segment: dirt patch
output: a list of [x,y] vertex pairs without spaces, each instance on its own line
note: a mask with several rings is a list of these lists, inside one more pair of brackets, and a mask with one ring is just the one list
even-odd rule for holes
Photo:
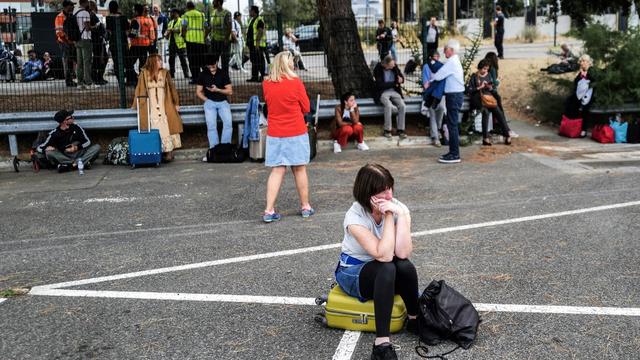
[[495,141],[493,146],[483,146],[472,154],[465,157],[465,161],[476,163],[492,163],[499,159],[507,157],[514,153],[534,153],[549,156],[553,156],[556,154],[546,147],[553,145],[548,142],[525,138],[517,138],[512,140],[512,145],[510,146],[503,145],[496,142]]

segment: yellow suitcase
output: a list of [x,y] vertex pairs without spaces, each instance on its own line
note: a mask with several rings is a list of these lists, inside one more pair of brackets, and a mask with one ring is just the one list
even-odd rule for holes
[[[326,302],[323,313],[316,317],[316,320],[329,327],[356,331],[375,332],[374,301],[370,300],[363,303],[356,298],[348,295],[336,284],[326,297],[320,297],[316,299],[316,304],[321,305]],[[391,319],[390,332],[394,333],[402,330],[407,314],[406,308],[402,299],[399,295],[395,295]]]

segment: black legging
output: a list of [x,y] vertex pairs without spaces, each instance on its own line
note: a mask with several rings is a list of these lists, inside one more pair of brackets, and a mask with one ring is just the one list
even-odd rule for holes
[[413,316],[418,314],[418,282],[416,268],[409,260],[394,257],[393,262],[380,262],[376,260],[369,262],[362,268],[359,278],[360,293],[362,297],[374,300],[374,306],[376,329],[376,337],[388,337],[390,332],[391,315],[392,313],[395,294],[400,294],[405,304],[408,314]]
[[483,138],[486,139],[489,137],[488,130],[488,125],[489,113],[491,113],[494,119],[497,123],[499,127],[502,134],[505,138],[509,136],[510,129],[506,121],[503,112],[499,106],[492,109],[484,109],[482,112],[482,130]]

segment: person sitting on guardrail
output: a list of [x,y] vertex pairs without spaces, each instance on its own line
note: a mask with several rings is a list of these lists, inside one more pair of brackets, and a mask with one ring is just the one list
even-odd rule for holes
[[[204,108],[209,148],[213,148],[220,143],[227,144],[231,143],[233,130],[231,109],[227,97],[232,95],[233,91],[228,72],[218,68],[218,58],[212,57],[208,57],[208,61],[207,69],[200,74],[197,80],[196,96],[204,102]],[[217,122],[218,114],[223,124],[222,135],[219,139]],[[206,163],[206,155],[202,160]]]
[[405,132],[405,103],[402,94],[401,86],[404,82],[404,78],[395,61],[391,55],[386,55],[382,61],[376,65],[373,72],[378,93],[377,99],[384,107],[384,129],[383,136],[389,139],[392,139],[392,115],[393,105],[398,109],[397,123],[398,135],[400,140],[404,140],[408,138]]
[[298,38],[294,34],[292,28],[286,28],[285,33],[282,38],[283,44],[283,50],[290,51],[294,58],[294,68],[297,70],[306,70],[298,44]]
[[135,91],[134,101],[132,105],[133,110],[137,108],[136,98],[147,96],[149,100],[149,110],[151,118],[146,122],[146,108],[136,110],[144,112],[139,114],[140,118],[140,127],[143,131],[147,129],[147,124],[150,123],[152,129],[159,129],[160,135],[164,162],[173,161],[173,150],[182,147],[180,133],[183,133],[183,124],[179,113],[180,107],[179,96],[174,83],[168,70],[163,68],[163,62],[160,54],[151,54],[142,68]]
[[354,95],[350,91],[341,96],[340,103],[335,108],[335,116],[331,125],[332,129],[331,133],[334,140],[334,153],[340,153],[343,147],[347,146],[348,141],[354,139],[357,143],[357,149],[364,151],[369,150],[369,148],[363,139],[364,135],[364,128],[360,120],[360,115]]
[[27,82],[37,80],[39,80],[42,74],[43,67],[42,62],[38,57],[34,49],[28,51],[28,60],[24,64],[22,70],[22,82]]
[[[488,132],[488,121],[490,112],[500,126],[504,139],[505,145],[511,145],[511,138],[509,132],[510,130],[503,113],[496,99],[495,90],[491,77],[489,73],[490,64],[488,60],[484,59],[478,63],[478,71],[471,76],[467,85],[467,92],[470,98],[470,110],[480,110],[482,114],[482,131],[483,139],[482,144],[485,146],[491,146],[492,144]],[[484,97],[493,98],[493,103],[490,105],[481,98]]]
[[77,161],[81,159],[84,165],[84,169],[89,169],[100,153],[100,144],[92,144],[84,129],[78,125],[74,123],[73,110],[60,110],[54,116],[54,120],[60,124],[49,133],[45,141],[37,147],[37,152],[45,154],[48,161],[57,166],[58,172],[67,172],[77,167]]
[[345,293],[362,301],[373,299],[374,305],[376,332],[371,359],[398,359],[390,340],[391,317],[395,293],[400,295],[406,307],[408,318],[406,330],[417,335],[418,295],[418,278],[416,268],[409,259],[413,249],[411,233],[411,218],[409,209],[393,196],[394,180],[389,170],[378,164],[367,164],[360,169],[354,182],[353,193],[355,200],[345,215],[342,228],[344,232],[340,260],[335,271],[336,281]]

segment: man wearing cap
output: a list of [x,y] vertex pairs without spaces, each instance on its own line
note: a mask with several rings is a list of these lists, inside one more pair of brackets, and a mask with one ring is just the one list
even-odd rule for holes
[[61,110],[55,114],[54,119],[60,125],[49,133],[46,139],[36,150],[40,153],[44,153],[46,157],[51,163],[56,164],[59,172],[69,171],[76,167],[76,159],[82,159],[85,169],[89,169],[93,161],[98,157],[100,151],[100,147],[97,143],[92,145],[90,140],[82,127],[74,123],[73,111]]
[[170,73],[172,78],[175,79],[175,59],[178,55],[185,79],[189,77],[188,65],[186,59],[186,43],[184,38],[181,33],[182,31],[182,20],[178,9],[175,8],[170,10],[170,16],[171,20],[168,22],[167,29],[164,35],[169,41],[169,59]]
[[64,31],[64,22],[67,16],[71,16],[74,10],[75,3],[68,0],[64,0],[62,3],[62,11],[55,17],[55,24],[56,40],[62,52],[62,58],[66,87],[76,87],[77,85],[72,79],[72,73],[74,68],[75,48],[73,42],[70,41]]

